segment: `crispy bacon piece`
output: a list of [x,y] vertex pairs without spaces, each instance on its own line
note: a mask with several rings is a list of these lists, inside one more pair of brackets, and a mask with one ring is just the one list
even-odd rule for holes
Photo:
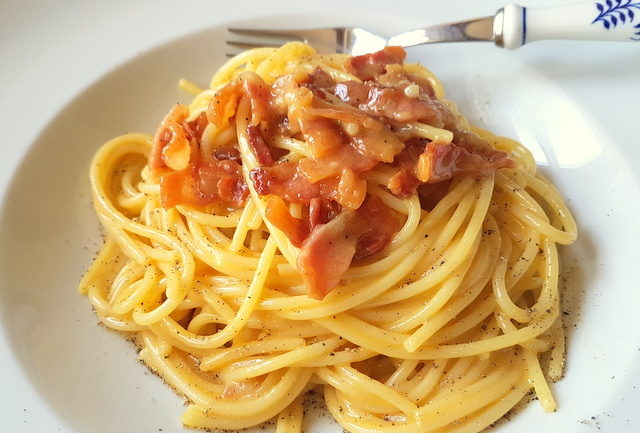
[[419,121],[440,126],[454,123],[453,116],[448,108],[437,99],[433,99],[426,95],[422,95],[418,97],[408,97],[403,87],[386,87],[371,81],[361,83],[354,81],[345,81],[337,84],[334,89],[334,94],[347,103],[365,112],[375,116],[380,116],[400,122],[412,122]]
[[[321,158],[334,150],[340,148],[342,143],[349,143],[363,155],[380,161],[389,162],[393,161],[393,157],[403,148],[402,142],[398,139],[385,122],[375,118],[359,109],[345,104],[336,104],[318,97],[308,88],[300,86],[291,75],[276,81],[273,88],[274,100],[273,104],[279,111],[286,111],[289,131],[292,135],[300,131],[311,144],[311,150],[315,158]],[[348,124],[355,127],[355,132],[346,133],[341,129]]]
[[421,183],[415,174],[415,168],[400,168],[389,180],[386,187],[395,195],[402,198],[408,198],[414,195],[417,191],[418,187]]
[[271,152],[264,139],[262,135],[258,126],[252,125],[248,125],[247,130],[247,134],[249,139],[249,143],[256,158],[258,162],[262,165],[267,166],[271,166],[274,162]]
[[188,136],[193,136],[186,122],[189,112],[188,108],[182,104],[176,104],[165,117],[158,128],[155,135],[149,162],[150,169],[157,173],[164,169],[181,170],[186,168],[189,164],[192,154],[192,148],[194,144]]
[[366,231],[358,238],[354,259],[357,260],[365,259],[382,251],[389,244],[394,234],[401,228],[401,221],[393,210],[387,206],[378,198],[374,196],[368,196],[362,207],[358,209],[357,214],[359,223],[366,227]]
[[241,98],[247,97],[251,105],[251,119],[247,128],[247,134],[250,145],[259,163],[263,165],[272,165],[274,160],[259,125],[263,121],[272,120],[271,105],[271,87],[265,83],[261,77],[252,72],[244,72],[239,77],[223,87],[216,92],[209,105],[206,115],[209,121],[222,128],[235,114]]
[[250,176],[255,188],[259,195],[275,194],[285,199],[289,202],[307,204],[313,199],[321,196],[320,187],[307,181],[296,164],[288,162],[278,163],[270,167],[258,167],[250,171]]
[[[376,118],[356,107],[344,104],[336,104],[320,97],[310,89],[299,84],[291,75],[277,80],[273,87],[274,103],[281,110],[286,109],[292,134],[299,129],[312,144],[311,149],[315,158],[322,158],[346,141],[363,156],[385,162],[392,162],[394,157],[404,146],[385,122]],[[347,134],[340,129],[349,123],[356,130]],[[302,84],[315,82],[314,78],[308,77],[302,80]],[[328,79],[318,79],[321,85],[327,84]],[[306,84],[310,87],[316,87],[312,84]],[[326,131],[319,131],[322,126]],[[342,124],[339,129],[338,123]]]
[[327,103],[316,99],[313,108],[307,110],[305,115],[309,118],[320,118],[331,119],[335,121],[352,124],[356,127],[356,131],[350,138],[351,146],[364,156],[370,158],[383,162],[392,162],[396,154],[400,152],[404,147],[404,145],[386,124],[379,120],[374,118],[361,110],[347,105],[336,105]]
[[209,121],[219,127],[223,127],[235,114],[240,98],[242,95],[239,90],[240,84],[237,80],[224,86],[216,92],[210,103],[206,114]]
[[481,152],[477,149],[473,148],[467,148],[454,144],[444,145],[433,143],[429,143],[426,147],[424,152],[420,157],[419,161],[425,159],[429,161],[427,164],[429,168],[428,174],[420,176],[420,167],[418,170],[419,176],[423,182],[434,183],[450,179],[457,175],[464,175],[469,174],[479,176],[483,176],[493,173],[496,169],[505,168],[511,168],[515,167],[514,161],[510,159],[506,153],[499,151]]
[[[400,153],[394,162],[394,166],[398,167],[396,174],[390,178],[387,186],[392,193],[400,197],[409,197],[415,194],[421,184],[426,183],[433,184],[449,180],[458,175],[468,175],[485,176],[500,168],[515,168],[515,162],[509,158],[505,152],[495,150],[487,143],[475,134],[466,132],[456,131],[453,144],[440,144],[429,142],[425,147],[424,142],[410,143],[404,151]],[[434,202],[432,196],[429,203]]]
[[216,159],[221,161],[224,160],[229,160],[234,161],[241,165],[242,163],[240,152],[236,148],[230,147],[225,147],[223,148],[219,148],[214,151],[213,154]]
[[189,167],[182,170],[176,171],[172,171],[162,175],[160,181],[162,206],[167,209],[180,204],[198,205],[202,204],[201,196],[198,190],[197,181],[197,175],[194,167]]
[[393,165],[398,168],[396,174],[391,177],[388,182],[387,187],[393,194],[399,197],[406,198],[413,196],[417,191],[417,189],[421,182],[418,178],[417,171],[417,163],[420,156],[424,151],[426,143],[426,139],[415,139],[408,142],[404,150],[397,155]]
[[[291,133],[295,133],[299,132],[299,123],[300,117],[304,115],[304,111],[312,105],[315,95],[310,85],[303,85],[299,80],[301,76],[290,74],[278,78],[272,86],[271,91],[272,94],[271,105],[277,113],[284,116],[288,121],[288,126]],[[302,77],[302,82],[306,79],[309,82],[309,76]]]
[[356,250],[357,239],[360,229],[355,222],[356,215],[354,211],[345,211],[326,224],[316,227],[304,243],[302,247],[298,262],[304,280],[308,290],[308,296],[315,299],[322,299],[337,286],[350,265]]
[[191,139],[195,139],[198,142],[200,142],[205,129],[208,126],[209,122],[206,115],[206,112],[202,111],[196,118],[190,122],[188,122],[189,129],[187,132]]
[[404,144],[399,140],[391,130],[387,128],[369,128],[365,126],[361,130],[352,137],[352,145],[364,156],[382,162],[392,162],[395,156],[404,148]]
[[[310,204],[314,198],[323,198],[330,201],[334,200],[342,206],[348,209],[357,209],[365,198],[366,190],[366,182],[358,177],[352,170],[344,168],[334,177],[329,177],[325,171],[325,176],[312,182],[308,181],[308,176],[303,169],[313,167],[322,171],[322,165],[316,161],[309,159],[301,160],[299,165],[287,162],[278,163],[270,167],[258,167],[250,171],[250,176],[256,191],[259,195],[275,194],[293,203]],[[340,171],[340,166],[335,163],[334,168]],[[334,172],[329,173],[333,176]]]
[[248,194],[248,190],[242,175],[240,166],[236,161],[215,159],[211,162],[202,161],[198,151],[198,143],[208,123],[207,117],[203,113],[190,122],[185,122],[190,112],[186,106],[178,104],[168,114],[159,127],[155,137],[148,165],[160,178],[161,198],[163,207],[168,208],[181,204],[200,206],[219,200],[225,201],[233,206],[240,207],[244,202]]
[[235,114],[241,97],[245,95],[250,99],[252,117],[250,124],[257,125],[263,120],[267,120],[270,115],[270,86],[266,84],[262,78],[253,72],[243,72],[240,76],[217,91],[211,101],[208,108],[206,115],[209,121],[219,127],[223,127]]
[[300,160],[299,165],[301,171],[310,182],[314,183],[329,177],[335,177],[341,175],[343,168],[347,167],[358,174],[371,169],[376,166],[379,161],[373,158],[369,157],[363,155],[351,146],[346,145],[339,148],[331,155],[321,158],[304,158]]
[[308,218],[297,218],[291,215],[284,200],[280,197],[271,193],[267,198],[266,209],[266,218],[286,235],[295,247],[301,247],[303,243],[314,229],[319,226],[328,223],[336,217],[340,212],[340,207],[334,202],[321,198],[315,198],[311,199],[310,204]]
[[405,71],[402,65],[387,65],[385,73],[376,77],[375,81],[376,83],[386,87],[401,88],[403,89],[410,85],[414,84],[418,86],[419,92],[421,95],[425,95],[430,98],[434,98],[436,97],[434,88],[429,80],[421,76]]
[[341,208],[337,202],[317,197],[310,200],[309,207],[309,226],[312,231],[316,226],[327,223],[336,217],[341,212]]
[[344,168],[341,173],[340,178],[338,182],[336,199],[344,208],[352,210],[358,209],[363,202],[366,196],[367,184],[365,180],[361,179],[349,168]]
[[301,81],[301,84],[309,88],[314,89],[325,89],[334,86],[335,82],[331,76],[326,71],[319,67],[316,67],[308,76],[307,78]]
[[356,211],[344,211],[326,224],[317,226],[303,243],[298,263],[310,297],[317,299],[322,299],[337,286],[354,259],[364,259],[382,251],[389,243],[393,234],[398,230],[400,223],[394,212],[374,196],[368,196],[361,207]]
[[185,204],[196,206],[203,206],[218,200],[223,200],[236,207],[241,207],[248,196],[248,189],[243,178],[240,165],[233,161],[224,160],[211,163],[202,162],[178,171],[173,171],[163,174],[160,181],[162,205],[166,208],[170,208],[176,205]]
[[305,136],[312,152],[315,157],[320,158],[330,155],[338,147],[347,143],[348,141],[344,133],[335,120],[323,118],[311,118],[300,121],[300,127],[301,131]]
[[345,62],[345,68],[363,81],[372,79],[384,73],[388,64],[402,64],[406,56],[406,52],[402,47],[396,46],[389,46],[377,52],[359,56],[349,57]]
[[200,163],[197,168],[198,188],[204,200],[209,203],[219,198],[232,204],[237,207],[241,207],[248,195],[248,188],[244,180],[241,167],[237,162],[230,160],[223,160],[212,163]]
[[283,199],[276,195],[269,195],[267,200],[266,213],[266,218],[275,226],[282,231],[287,236],[294,246],[301,247],[306,238],[308,237],[310,230],[309,224],[303,220],[292,216],[289,211]]

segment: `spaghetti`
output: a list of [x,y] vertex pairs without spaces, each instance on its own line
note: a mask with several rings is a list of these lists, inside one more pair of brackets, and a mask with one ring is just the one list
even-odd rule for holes
[[141,348],[139,357],[190,403],[182,422],[191,428],[240,429],[277,419],[277,432],[301,432],[304,392],[322,388],[329,412],[350,432],[478,432],[501,417],[533,389],[547,413],[557,408],[547,383],[563,375],[564,339],[559,309],[557,244],[570,244],[576,239],[576,226],[558,191],[538,173],[530,153],[517,142],[469,125],[453,103],[445,100],[442,84],[425,67],[404,63],[404,51],[393,47],[366,56],[318,55],[307,44],[291,43],[279,48],[254,49],[230,60],[213,78],[208,91],[183,81],[183,86],[197,93],[190,106],[176,105],[162,122],[155,136],[129,133],[109,141],[94,155],[90,175],[95,209],[108,234],[105,244],[80,284],[102,322],[109,328],[134,335]]

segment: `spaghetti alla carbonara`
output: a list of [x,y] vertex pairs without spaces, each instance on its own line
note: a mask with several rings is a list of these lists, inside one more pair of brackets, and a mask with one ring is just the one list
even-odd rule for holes
[[153,135],[127,134],[110,140],[96,153],[89,171],[95,209],[107,233],[106,242],[80,284],[105,326],[135,336],[142,360],[190,403],[181,420],[185,426],[204,429],[241,429],[275,419],[278,433],[301,431],[304,393],[313,389],[323,393],[329,412],[349,432],[478,432],[504,415],[532,389],[547,413],[556,408],[548,383],[562,377],[565,340],[559,310],[557,244],[570,244],[576,239],[576,226],[558,191],[537,172],[531,154],[518,143],[472,126],[446,98],[439,80],[423,66],[404,62],[405,51],[395,46],[364,56],[319,55],[308,45],[293,42],[278,48],[253,49],[230,60],[215,74],[207,91],[182,81],[195,96],[191,105],[174,105]]

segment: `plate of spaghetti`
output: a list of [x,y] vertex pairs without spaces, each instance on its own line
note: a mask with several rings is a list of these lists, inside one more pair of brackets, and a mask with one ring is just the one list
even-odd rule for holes
[[[515,54],[475,45],[428,47],[405,50],[396,46],[358,56],[320,52],[301,42],[247,51],[229,59],[200,48],[221,38],[233,12],[221,13],[219,27],[177,26],[183,34],[147,40],[150,48],[103,75],[96,75],[44,125],[20,164],[16,164],[3,203],[0,309],[7,336],[2,343],[15,354],[5,365],[16,365],[24,375],[0,377],[18,388],[16,402],[46,402],[36,418],[7,418],[12,431],[49,430],[53,424],[61,431],[186,431],[367,432],[591,431],[634,431],[639,425],[630,408],[640,401],[636,388],[640,343],[631,323],[638,295],[627,287],[635,259],[626,253],[640,236],[633,222],[639,183],[631,168],[639,153],[607,138],[604,108],[585,109],[594,94],[584,91],[580,65],[595,65],[593,57],[573,51],[557,63],[572,61],[574,77],[565,81],[566,66],[551,65],[543,49]],[[619,80],[593,84],[616,93],[631,82],[634,74],[594,68],[592,72]],[[372,26],[388,27],[385,16],[371,13]],[[636,57],[623,70],[640,72]],[[613,50],[620,59],[630,50]]]

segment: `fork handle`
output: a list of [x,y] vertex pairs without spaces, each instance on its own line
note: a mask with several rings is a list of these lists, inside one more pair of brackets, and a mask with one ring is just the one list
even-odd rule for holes
[[640,45],[640,0],[598,0],[563,6],[544,8],[528,8],[514,4],[507,5],[498,11],[494,20],[494,36],[496,44],[508,49],[515,49],[533,41],[566,39],[577,40],[621,41],[635,41]]

